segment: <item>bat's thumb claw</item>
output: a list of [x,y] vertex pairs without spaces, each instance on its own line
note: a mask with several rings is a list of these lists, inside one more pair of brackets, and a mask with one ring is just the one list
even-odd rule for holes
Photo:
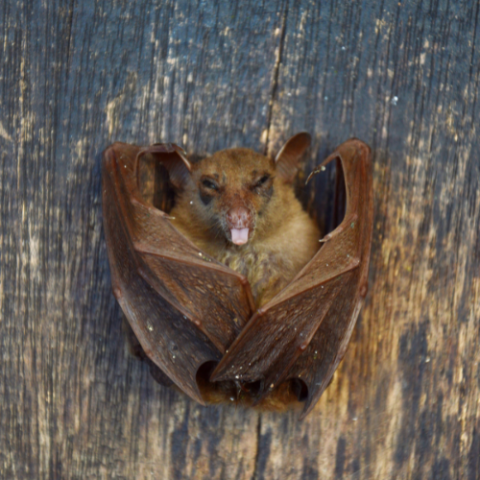
[[311,172],[307,178],[305,182],[305,185],[307,185],[312,177],[318,172],[315,170]]
[[326,167],[324,166],[325,162],[324,163],[311,172],[307,179],[305,183],[305,185],[307,185],[311,178],[318,173],[326,170]]
[[333,235],[329,234],[327,235],[318,241],[321,243],[325,243],[329,241],[332,237],[332,236]]

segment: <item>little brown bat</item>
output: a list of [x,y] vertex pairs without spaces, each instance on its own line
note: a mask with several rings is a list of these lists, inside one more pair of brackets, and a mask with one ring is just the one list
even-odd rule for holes
[[[336,160],[345,185],[345,212],[342,222],[318,244],[318,229],[296,200],[291,185],[302,155],[311,140],[308,134],[301,133],[289,140],[274,161],[247,149],[224,150],[192,166],[181,148],[173,144],[158,144],[144,148],[117,142],[104,152],[103,173],[103,203],[105,231],[114,293],[146,358],[161,377],[171,379],[178,388],[200,403],[230,400],[276,408],[303,400],[303,417],[311,410],[330,381],[345,351],[366,293],[373,220],[373,199],[370,148],[358,139],[352,139],[342,144],[312,173],[317,173],[328,162]],[[163,171],[150,167],[156,163],[163,165]]]

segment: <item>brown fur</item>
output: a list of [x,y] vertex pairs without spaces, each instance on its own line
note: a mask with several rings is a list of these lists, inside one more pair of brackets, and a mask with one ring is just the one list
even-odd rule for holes
[[[293,278],[318,250],[319,231],[315,223],[302,208],[295,196],[290,181],[273,160],[246,148],[235,148],[221,151],[193,165],[191,173],[177,190],[176,203],[170,214],[174,218],[173,225],[206,253],[238,272],[246,276],[251,286],[257,307],[262,306],[290,282]],[[236,246],[231,240],[228,219],[229,212],[240,210],[245,213],[246,221],[251,228],[248,243]]]

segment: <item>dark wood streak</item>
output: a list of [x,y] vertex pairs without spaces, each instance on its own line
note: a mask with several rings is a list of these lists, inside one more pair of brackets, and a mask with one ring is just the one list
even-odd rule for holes
[[[446,1],[320,2],[300,0],[226,2],[174,0],[170,2],[90,0],[52,3],[5,0],[0,9],[0,357],[0,479],[96,478],[161,479],[383,479],[480,479],[480,277],[480,180],[479,91],[480,67],[479,3]],[[257,413],[229,407],[205,408],[152,381],[148,366],[131,357],[124,347],[120,311],[112,294],[101,221],[100,151],[116,140],[139,144],[173,141],[201,154],[240,145],[273,154],[288,137],[305,129],[315,138],[306,172],[352,134],[373,147],[376,215],[368,293],[348,351],[332,383],[311,415],[299,424],[296,414]],[[332,204],[333,168],[314,178],[326,195],[316,206],[320,223],[327,226]]]

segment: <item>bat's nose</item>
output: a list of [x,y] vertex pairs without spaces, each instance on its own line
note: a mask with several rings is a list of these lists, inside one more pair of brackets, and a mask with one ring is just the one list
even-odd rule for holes
[[234,229],[240,229],[251,228],[252,217],[249,211],[244,207],[235,207],[230,209],[227,213],[226,218],[229,228]]
[[242,245],[248,242],[251,230],[252,218],[251,213],[245,207],[239,206],[230,209],[227,213],[226,218],[228,226],[230,230],[231,240],[235,245]]

